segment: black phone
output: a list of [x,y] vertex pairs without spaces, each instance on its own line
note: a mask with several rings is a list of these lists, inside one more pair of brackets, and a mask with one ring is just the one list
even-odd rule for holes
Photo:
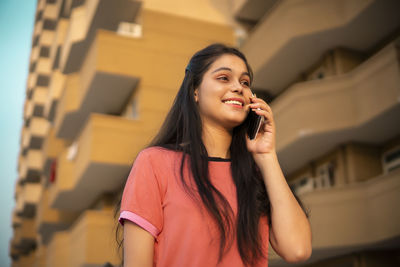
[[247,120],[247,133],[250,139],[251,140],[255,139],[258,133],[262,123],[263,123],[263,119],[264,117],[257,114],[252,110],[250,110],[246,120]]

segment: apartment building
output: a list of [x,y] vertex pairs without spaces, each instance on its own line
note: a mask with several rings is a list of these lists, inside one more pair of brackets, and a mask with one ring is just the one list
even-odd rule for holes
[[[255,88],[267,93],[277,126],[277,144],[278,156],[288,182],[301,198],[309,210],[313,234],[313,256],[302,266],[399,266],[400,230],[400,218],[397,207],[400,202],[400,84],[399,70],[400,18],[397,13],[400,8],[398,1],[296,1],[237,1],[235,7],[234,16],[249,29],[249,34],[241,46],[255,70]],[[290,266],[272,252],[270,258],[270,266]]]
[[[396,209],[400,201],[400,74],[399,62],[400,32],[399,2],[395,0],[325,0],[249,0],[215,1],[97,0],[38,0],[24,110],[24,125],[21,133],[17,180],[15,186],[15,205],[12,222],[14,234],[9,243],[13,266],[118,266],[120,259],[115,238],[116,219],[113,213],[135,156],[151,139],[159,128],[171,104],[183,77],[186,64],[194,52],[210,43],[221,42],[238,46],[247,55],[255,75],[254,89],[270,103],[276,120],[278,157],[288,182],[301,198],[309,210],[313,234],[313,256],[303,266],[397,266],[400,261],[400,216]],[[290,266],[270,249],[270,266]]]

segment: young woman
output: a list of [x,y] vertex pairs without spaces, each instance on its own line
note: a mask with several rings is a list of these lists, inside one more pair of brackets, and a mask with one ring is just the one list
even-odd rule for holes
[[[277,253],[288,262],[304,261],[311,256],[311,232],[308,219],[297,199],[292,193],[281,171],[275,149],[275,125],[271,108],[263,100],[253,96],[251,91],[252,73],[244,55],[236,49],[219,44],[213,44],[196,53],[188,64],[183,82],[161,130],[151,145],[138,155],[127,180],[122,198],[119,221],[124,227],[124,266],[224,266],[228,267],[243,266],[267,266],[268,246],[269,242]],[[252,110],[264,117],[264,122],[256,138],[251,141],[246,134],[248,113]]]

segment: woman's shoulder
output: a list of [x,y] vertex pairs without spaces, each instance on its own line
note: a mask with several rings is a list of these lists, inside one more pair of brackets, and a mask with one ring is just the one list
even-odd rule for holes
[[145,158],[153,163],[153,162],[157,163],[164,163],[167,161],[174,160],[181,158],[182,152],[176,151],[165,147],[157,146],[151,146],[153,147],[148,147],[144,149],[138,154],[138,158]]

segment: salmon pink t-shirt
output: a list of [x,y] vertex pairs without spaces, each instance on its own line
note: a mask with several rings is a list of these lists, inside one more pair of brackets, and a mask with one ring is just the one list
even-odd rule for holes
[[[182,153],[159,147],[152,147],[144,150],[138,155],[128,177],[123,194],[119,221],[123,225],[124,220],[130,220],[147,231],[155,238],[154,257],[154,266],[166,267],[175,266],[206,267],[210,266],[233,267],[244,266],[237,248],[236,233],[233,234],[234,241],[220,263],[218,263],[219,243],[219,234],[217,226],[200,201],[192,199],[185,190],[181,181],[180,169]],[[230,161],[223,161],[209,160],[209,167],[210,181],[222,193],[229,203],[236,219],[237,211],[236,188],[231,175]],[[259,231],[261,236],[265,258],[260,259],[256,266],[268,266],[268,237],[269,231],[267,217],[261,217]],[[187,163],[184,168],[184,177],[191,177]],[[194,182],[189,180],[187,184],[196,190]]]

